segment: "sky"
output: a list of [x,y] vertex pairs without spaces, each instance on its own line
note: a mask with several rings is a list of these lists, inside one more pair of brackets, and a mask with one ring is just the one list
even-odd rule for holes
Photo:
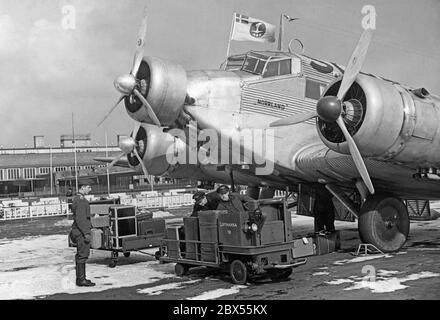
[[[148,29],[145,55],[157,56],[180,64],[187,70],[216,69],[225,59],[233,11],[278,25],[281,12],[301,19],[285,25],[285,48],[291,37],[303,41],[306,55],[346,65],[362,31],[361,22],[363,18],[361,11],[364,5],[374,5],[377,15],[377,28],[363,70],[415,87],[423,87],[440,95],[440,0],[310,0],[125,0],[0,0],[0,145],[4,148],[32,146],[34,135],[44,135],[46,145],[59,146],[59,135],[72,133],[72,112],[74,123],[75,133],[91,133],[93,144],[104,145],[106,132],[109,145],[116,145],[116,134],[130,134],[135,123],[126,113],[122,103],[100,128],[96,126],[120,96],[112,84],[117,75],[128,73],[131,67],[137,34],[143,15],[143,7],[148,6]],[[235,54],[251,50],[276,49],[276,44],[232,41],[230,54]],[[65,28],[65,23],[72,11],[66,12],[66,8],[75,8],[75,28]]]

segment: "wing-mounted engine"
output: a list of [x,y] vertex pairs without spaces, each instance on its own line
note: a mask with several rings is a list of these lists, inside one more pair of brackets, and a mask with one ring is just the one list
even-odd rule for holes
[[[429,94],[426,89],[409,90],[396,83],[367,75],[359,74],[343,99],[341,116],[347,128],[363,156],[375,157],[379,159],[419,165],[433,165],[440,162],[440,135],[438,131],[440,100],[436,97]],[[339,126],[334,122],[326,122],[318,117],[317,122],[318,132],[323,142],[334,151],[346,154],[350,153],[346,140]],[[323,96],[335,96],[341,84],[340,80],[330,85]]]
[[[162,131],[159,127],[151,125],[143,125],[145,126],[140,126],[136,134],[135,141],[136,149],[146,168],[149,174],[154,175],[161,175],[172,170],[174,166],[167,160],[167,153],[173,152],[177,152],[176,139],[171,135]],[[138,167],[140,164],[139,158],[132,152],[126,154],[130,166],[134,167]]]
[[[144,57],[141,62],[136,77],[138,90],[142,95],[148,101],[161,124],[165,126],[173,124],[178,117],[185,101],[187,86],[187,76],[185,70],[180,65],[153,57]],[[124,98],[126,109],[130,117],[139,122],[154,124],[142,102],[137,95],[129,95]]]

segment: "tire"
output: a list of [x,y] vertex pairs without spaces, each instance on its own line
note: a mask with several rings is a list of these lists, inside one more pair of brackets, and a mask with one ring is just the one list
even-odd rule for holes
[[115,268],[117,264],[117,260],[111,260],[110,264],[109,262],[109,267],[111,268]]
[[360,236],[363,243],[371,243],[383,252],[391,252],[398,251],[406,242],[409,232],[410,223],[407,208],[403,202],[398,198],[386,196],[374,196],[369,198],[361,209],[358,225]]
[[125,252],[123,253],[124,257],[128,258],[129,256],[130,258],[130,252]]
[[175,274],[178,276],[183,276],[187,274],[189,269],[189,267],[187,265],[179,263],[178,262],[175,266]]
[[289,278],[293,271],[293,268],[289,268],[287,269],[281,270],[277,270],[271,271],[269,276],[272,281],[275,281],[286,280]]
[[158,260],[160,259],[161,255],[160,251],[156,251],[154,257],[155,255],[155,259]]
[[246,265],[240,260],[234,260],[230,265],[230,273],[232,280],[235,284],[239,284],[242,285],[246,283],[248,279],[249,274]]

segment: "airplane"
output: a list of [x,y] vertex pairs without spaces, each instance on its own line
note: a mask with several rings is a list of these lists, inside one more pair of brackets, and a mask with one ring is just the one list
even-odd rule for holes
[[[128,115],[136,122],[132,135],[119,143],[122,153],[114,159],[99,159],[115,165],[128,164],[133,169],[154,175],[166,175],[177,178],[189,177],[199,180],[248,185],[247,193],[254,198],[258,197],[262,181],[271,191],[278,189],[298,192],[323,186],[350,212],[358,219],[359,234],[363,242],[372,244],[384,252],[395,252],[403,246],[409,234],[409,215],[404,199],[438,199],[440,190],[440,129],[440,98],[424,88],[415,88],[361,71],[374,30],[365,29],[346,67],[293,52],[269,51],[253,51],[228,57],[219,69],[186,71],[179,64],[154,57],[144,55],[147,30],[146,14],[140,28],[131,73],[115,78],[114,85],[121,95],[104,119],[123,101]],[[273,160],[267,152],[257,151],[249,144],[244,144],[241,135],[243,131],[268,134],[273,142]],[[187,150],[211,152],[217,151],[218,163],[190,162]],[[262,169],[261,162],[255,161],[258,155],[273,167],[269,174],[259,175],[257,169]],[[207,131],[216,133],[227,139],[199,139]],[[175,135],[174,130],[182,130],[186,136]],[[228,152],[227,159],[222,158],[222,153]]]

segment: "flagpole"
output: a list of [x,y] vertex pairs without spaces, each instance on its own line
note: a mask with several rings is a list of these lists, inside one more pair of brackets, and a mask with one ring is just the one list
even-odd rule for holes
[[278,42],[278,51],[282,51],[283,49],[282,41],[283,35],[283,14],[281,14],[280,17],[279,35]]
[[232,17],[230,32],[228,43],[226,58],[226,60],[227,60],[229,56],[230,46],[232,36],[235,25],[234,21],[236,14],[236,13],[234,10]]
[[78,179],[77,160],[76,149],[76,145],[74,129],[74,114],[72,111],[72,128],[73,144],[74,158],[75,174],[75,178],[76,192],[78,192]]

